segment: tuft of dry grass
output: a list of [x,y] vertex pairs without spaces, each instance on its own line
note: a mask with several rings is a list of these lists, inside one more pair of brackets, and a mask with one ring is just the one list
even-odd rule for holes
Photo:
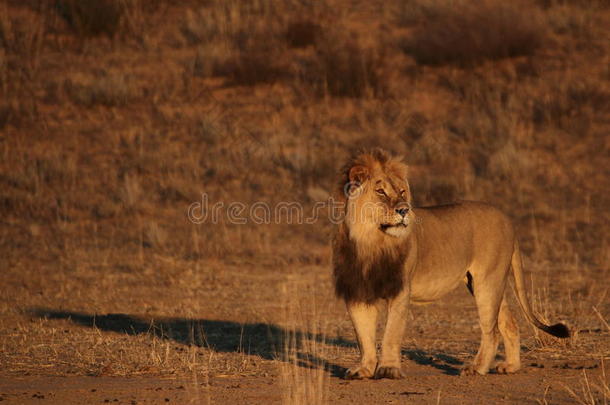
[[111,37],[117,34],[120,29],[122,20],[125,13],[125,6],[126,2],[115,0],[99,0],[101,1],[87,0],[82,1],[76,0],[65,0],[58,1],[55,7],[59,15],[66,20],[70,27],[80,35],[89,36],[105,35]]
[[51,7],[56,14],[63,19],[72,32],[78,36],[86,38],[103,37],[114,38],[118,36],[130,35],[142,39],[142,33],[145,23],[145,12],[149,14],[159,9],[162,1],[156,0],[149,1],[135,0],[59,0]]
[[73,103],[82,105],[88,107],[92,107],[98,105],[109,107],[123,106],[132,101],[139,96],[139,92],[134,83],[132,77],[123,73],[103,73],[93,76],[65,80],[63,89]]
[[587,375],[586,370],[582,369],[582,376],[579,382],[579,388],[573,388],[565,384],[561,384],[564,390],[568,392],[573,399],[580,405],[588,405],[607,404],[610,399],[610,386],[606,374],[603,356],[600,362],[602,372],[598,379],[594,379]]
[[530,5],[524,13],[525,5],[502,2],[497,0],[486,0],[475,3],[464,1],[453,2],[445,1],[430,3],[420,7],[424,21],[419,23],[412,35],[403,44],[403,49],[420,64],[427,65],[455,64],[461,66],[469,66],[485,61],[525,55],[531,55],[544,44],[547,36],[546,28],[538,10]]
[[[32,95],[34,91],[33,83],[39,73],[40,57],[43,51],[46,32],[46,17],[43,13],[39,13],[26,9],[18,13],[11,12],[4,1],[0,6],[0,91],[2,95],[0,99],[0,130],[8,124],[19,125],[38,120],[39,114],[38,104]],[[27,93],[31,97],[23,97]]]
[[257,84],[274,82],[286,75],[286,68],[279,64],[281,53],[285,45],[282,38],[284,20],[281,6],[265,0],[260,1],[246,2],[231,1],[227,2],[214,2],[195,11],[188,10],[181,30],[187,42],[201,46],[194,62],[195,75],[206,77],[219,75],[227,77],[232,84],[252,86]]
[[383,49],[373,44],[366,45],[357,38],[342,31],[328,30],[324,36],[325,40],[315,44],[315,58],[305,63],[299,73],[301,80],[313,88],[318,95],[327,95],[335,97],[346,97],[359,98],[384,96],[387,92],[387,85],[382,70],[385,63],[385,54]]
[[[325,331],[320,329],[318,322],[319,316],[314,302],[309,302],[306,309],[302,303],[303,298],[295,285],[289,287],[284,284],[282,290],[285,311],[284,315],[287,325],[283,339],[283,346],[278,354],[280,360],[279,365],[282,388],[282,402],[288,405],[315,404],[319,405],[328,403],[328,396],[330,372],[325,361]],[[307,335],[312,337],[304,337],[302,331],[308,331]]]
[[[5,3],[0,6],[0,48],[4,51],[3,59],[8,58],[2,63],[10,63],[12,68],[18,68],[27,67],[33,69],[39,64],[39,56],[42,50],[43,42],[46,33],[45,20],[44,15],[27,13],[21,14],[13,14],[9,12]],[[25,65],[17,66],[14,59],[10,57],[18,57],[20,62]],[[0,65],[3,70],[8,67]]]
[[593,114],[610,114],[610,91],[604,86],[599,86],[593,79],[586,77],[574,77],[568,76],[562,82],[549,83],[546,89],[537,93],[532,101],[532,119],[536,126],[549,125],[564,129],[568,133],[579,137],[587,135],[589,130],[587,123]]
[[[188,42],[200,46],[191,68],[195,75],[202,77],[225,76],[230,84],[244,86],[297,80],[318,95],[360,98],[367,96],[380,96],[386,94],[386,85],[382,71],[385,60],[385,52],[374,43],[365,44],[351,33],[335,27],[323,26],[315,20],[315,7],[293,4],[294,9],[265,1],[250,2],[229,2],[222,5],[213,3],[196,11],[188,10],[181,31]],[[299,19],[291,16],[301,12]]]
[[319,40],[322,33],[322,28],[319,24],[312,20],[303,18],[292,21],[288,24],[285,30],[285,38],[288,46],[295,48],[303,48],[314,44]]
[[243,45],[235,56],[231,57],[216,69],[216,72],[227,77],[233,84],[238,85],[253,86],[263,83],[272,83],[277,81],[286,76],[286,69],[281,66],[279,53],[273,43],[269,44],[263,40],[257,40]]

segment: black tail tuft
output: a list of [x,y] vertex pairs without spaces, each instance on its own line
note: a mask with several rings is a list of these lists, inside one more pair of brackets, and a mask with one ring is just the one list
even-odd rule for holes
[[570,332],[568,328],[563,324],[562,323],[558,323],[551,326],[545,328],[544,331],[556,337],[561,338],[566,338],[570,337]]

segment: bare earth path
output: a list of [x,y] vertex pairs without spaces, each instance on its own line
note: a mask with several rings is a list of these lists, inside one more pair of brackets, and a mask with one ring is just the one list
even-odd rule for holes
[[[173,379],[149,377],[19,377],[17,378],[0,378],[0,395],[4,403],[35,404],[53,403],[57,404],[106,403],[133,404],[162,404],[215,403],[248,404],[281,403],[282,393],[278,378],[242,377],[223,377],[211,378],[208,384],[191,379]],[[482,377],[466,378],[445,375],[431,367],[410,364],[407,370],[407,378],[400,381],[344,381],[337,378],[330,378],[328,399],[330,403],[346,404],[353,403],[414,403],[473,404],[508,403],[530,404],[544,403],[544,398],[549,403],[571,403],[576,401],[563,387],[578,387],[583,377],[582,370],[546,368],[529,368],[515,375],[509,376],[490,375]],[[601,374],[598,370],[588,370],[587,376],[593,381]]]

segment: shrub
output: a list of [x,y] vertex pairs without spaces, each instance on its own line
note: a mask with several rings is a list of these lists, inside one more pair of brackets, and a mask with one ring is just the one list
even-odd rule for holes
[[271,53],[264,49],[260,48],[241,52],[236,56],[228,60],[224,65],[220,67],[220,71],[230,79],[233,84],[251,86],[261,83],[270,83],[274,82],[285,75],[285,71],[280,67],[275,65],[272,61]]
[[295,48],[303,48],[315,44],[316,41],[321,32],[321,28],[319,24],[307,19],[299,19],[301,20],[296,20],[289,23],[285,31],[285,36],[288,46]]
[[161,0],[57,0],[55,4],[55,10],[68,24],[73,31],[80,35],[87,37],[103,36],[114,37],[119,34],[129,34],[133,36],[142,38],[146,19],[143,14],[145,10],[149,13],[159,9]]
[[226,61],[232,56],[232,51],[222,44],[210,43],[198,47],[194,57],[185,64],[186,71],[196,77],[200,77],[205,78],[214,76],[218,74],[222,74],[222,69]]
[[436,7],[420,25],[416,27],[412,35],[403,45],[404,51],[414,57],[417,63],[431,65],[452,64],[467,66],[486,60],[533,54],[545,41],[546,29],[535,8],[529,7],[525,10],[517,4],[492,0],[485,0],[481,2],[438,2]]
[[328,94],[332,96],[347,97],[380,96],[386,93],[386,87],[381,72],[384,62],[384,54],[380,48],[375,46],[364,46],[356,39],[350,37],[346,34],[331,33],[316,45],[316,54],[314,60],[308,61],[301,74],[301,79],[305,82],[309,82],[318,94]]
[[226,76],[235,84],[252,86],[261,83],[270,83],[278,80],[287,74],[286,68],[282,63],[281,54],[282,50],[278,45],[277,41],[272,33],[259,35],[255,32],[250,32],[249,37],[245,34],[243,40],[236,38],[236,48],[233,52],[233,56],[229,58],[217,68],[215,72]]
[[133,100],[138,96],[138,92],[132,80],[128,75],[112,73],[102,75],[84,80],[67,80],[64,85],[64,89],[69,98],[75,103],[88,107],[96,105],[102,105],[110,107],[115,106],[122,106]]
[[267,1],[245,2],[232,0],[224,2],[213,2],[197,11],[188,11],[181,30],[186,40],[191,44],[198,44],[202,52],[197,56],[193,65],[194,74],[203,77],[218,75],[226,76],[234,84],[251,86],[260,83],[274,82],[285,73],[284,67],[280,65],[280,55],[286,45],[282,37],[282,21],[278,16],[280,11],[275,3]]
[[115,0],[63,0],[57,2],[56,7],[57,11],[75,31],[86,36],[92,36],[103,35],[112,36],[118,32],[124,12],[123,2]]

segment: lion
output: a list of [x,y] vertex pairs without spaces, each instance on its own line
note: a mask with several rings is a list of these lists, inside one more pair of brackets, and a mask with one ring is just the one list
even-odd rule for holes
[[[345,302],[356,333],[361,356],[359,365],[347,370],[345,376],[349,379],[374,378],[403,378],[400,361],[401,344],[410,303],[424,304],[437,300],[464,282],[476,301],[481,332],[480,347],[472,363],[461,370],[462,375],[487,374],[492,367],[501,335],[505,348],[505,361],[496,365],[497,373],[513,373],[520,369],[520,341],[518,327],[509,309],[505,295],[509,274],[513,276],[515,293],[519,304],[528,321],[546,333],[562,338],[570,337],[569,329],[562,323],[549,326],[540,321],[533,313],[526,295],[520,252],[514,229],[508,217],[492,206],[479,202],[460,202],[447,205],[414,208],[407,176],[407,166],[399,159],[380,149],[358,154],[349,161],[342,172],[341,185],[345,215],[337,230],[333,242],[333,274],[336,295]],[[387,317],[379,361],[376,352],[376,327],[378,303],[387,302]]]

